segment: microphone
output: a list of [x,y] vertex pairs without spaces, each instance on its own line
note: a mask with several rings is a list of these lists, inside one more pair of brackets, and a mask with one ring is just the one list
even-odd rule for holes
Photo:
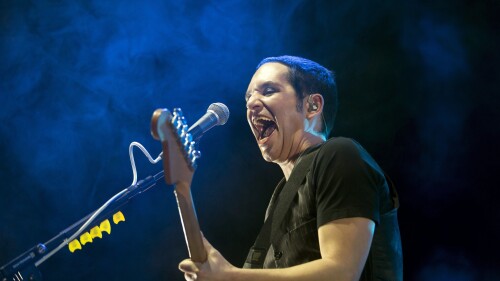
[[224,125],[227,121],[230,115],[228,107],[222,103],[212,103],[208,108],[206,113],[195,123],[188,129],[188,133],[192,134],[193,140],[198,140],[206,132],[212,128],[217,125]]

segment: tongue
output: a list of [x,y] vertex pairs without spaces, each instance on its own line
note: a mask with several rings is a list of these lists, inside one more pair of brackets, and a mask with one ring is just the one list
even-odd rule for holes
[[267,127],[262,133],[262,138],[265,138],[269,136],[273,133],[276,128],[275,125],[271,125]]

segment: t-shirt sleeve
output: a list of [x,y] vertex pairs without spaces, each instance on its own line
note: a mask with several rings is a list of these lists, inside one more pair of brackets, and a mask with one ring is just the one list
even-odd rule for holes
[[354,217],[362,217],[370,219],[378,224],[380,219],[379,202],[379,187],[383,185],[384,177],[377,165],[365,150],[357,143],[350,139],[344,138],[336,138],[327,142],[319,151],[313,165],[312,174],[316,190],[317,216],[317,228],[333,220]]

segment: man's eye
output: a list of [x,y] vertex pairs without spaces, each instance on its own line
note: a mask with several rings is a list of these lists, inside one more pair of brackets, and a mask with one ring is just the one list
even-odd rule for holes
[[263,94],[266,95],[270,95],[276,92],[276,90],[275,89],[270,87],[266,87],[263,91]]

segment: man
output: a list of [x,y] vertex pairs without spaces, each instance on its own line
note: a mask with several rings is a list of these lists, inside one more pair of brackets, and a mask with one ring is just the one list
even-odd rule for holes
[[244,268],[237,268],[232,265],[204,239],[208,259],[204,264],[195,263],[188,259],[180,263],[179,267],[185,274],[186,280],[346,280],[402,280],[402,252],[396,213],[398,205],[397,195],[393,187],[389,185],[383,172],[365,150],[355,141],[345,138],[327,138],[333,125],[337,105],[336,88],[332,73],[317,63],[300,57],[283,56],[264,59],[259,65],[249,84],[246,94],[247,120],[265,160],[279,164],[285,177],[277,186],[266,214],[266,222],[249,254]]

